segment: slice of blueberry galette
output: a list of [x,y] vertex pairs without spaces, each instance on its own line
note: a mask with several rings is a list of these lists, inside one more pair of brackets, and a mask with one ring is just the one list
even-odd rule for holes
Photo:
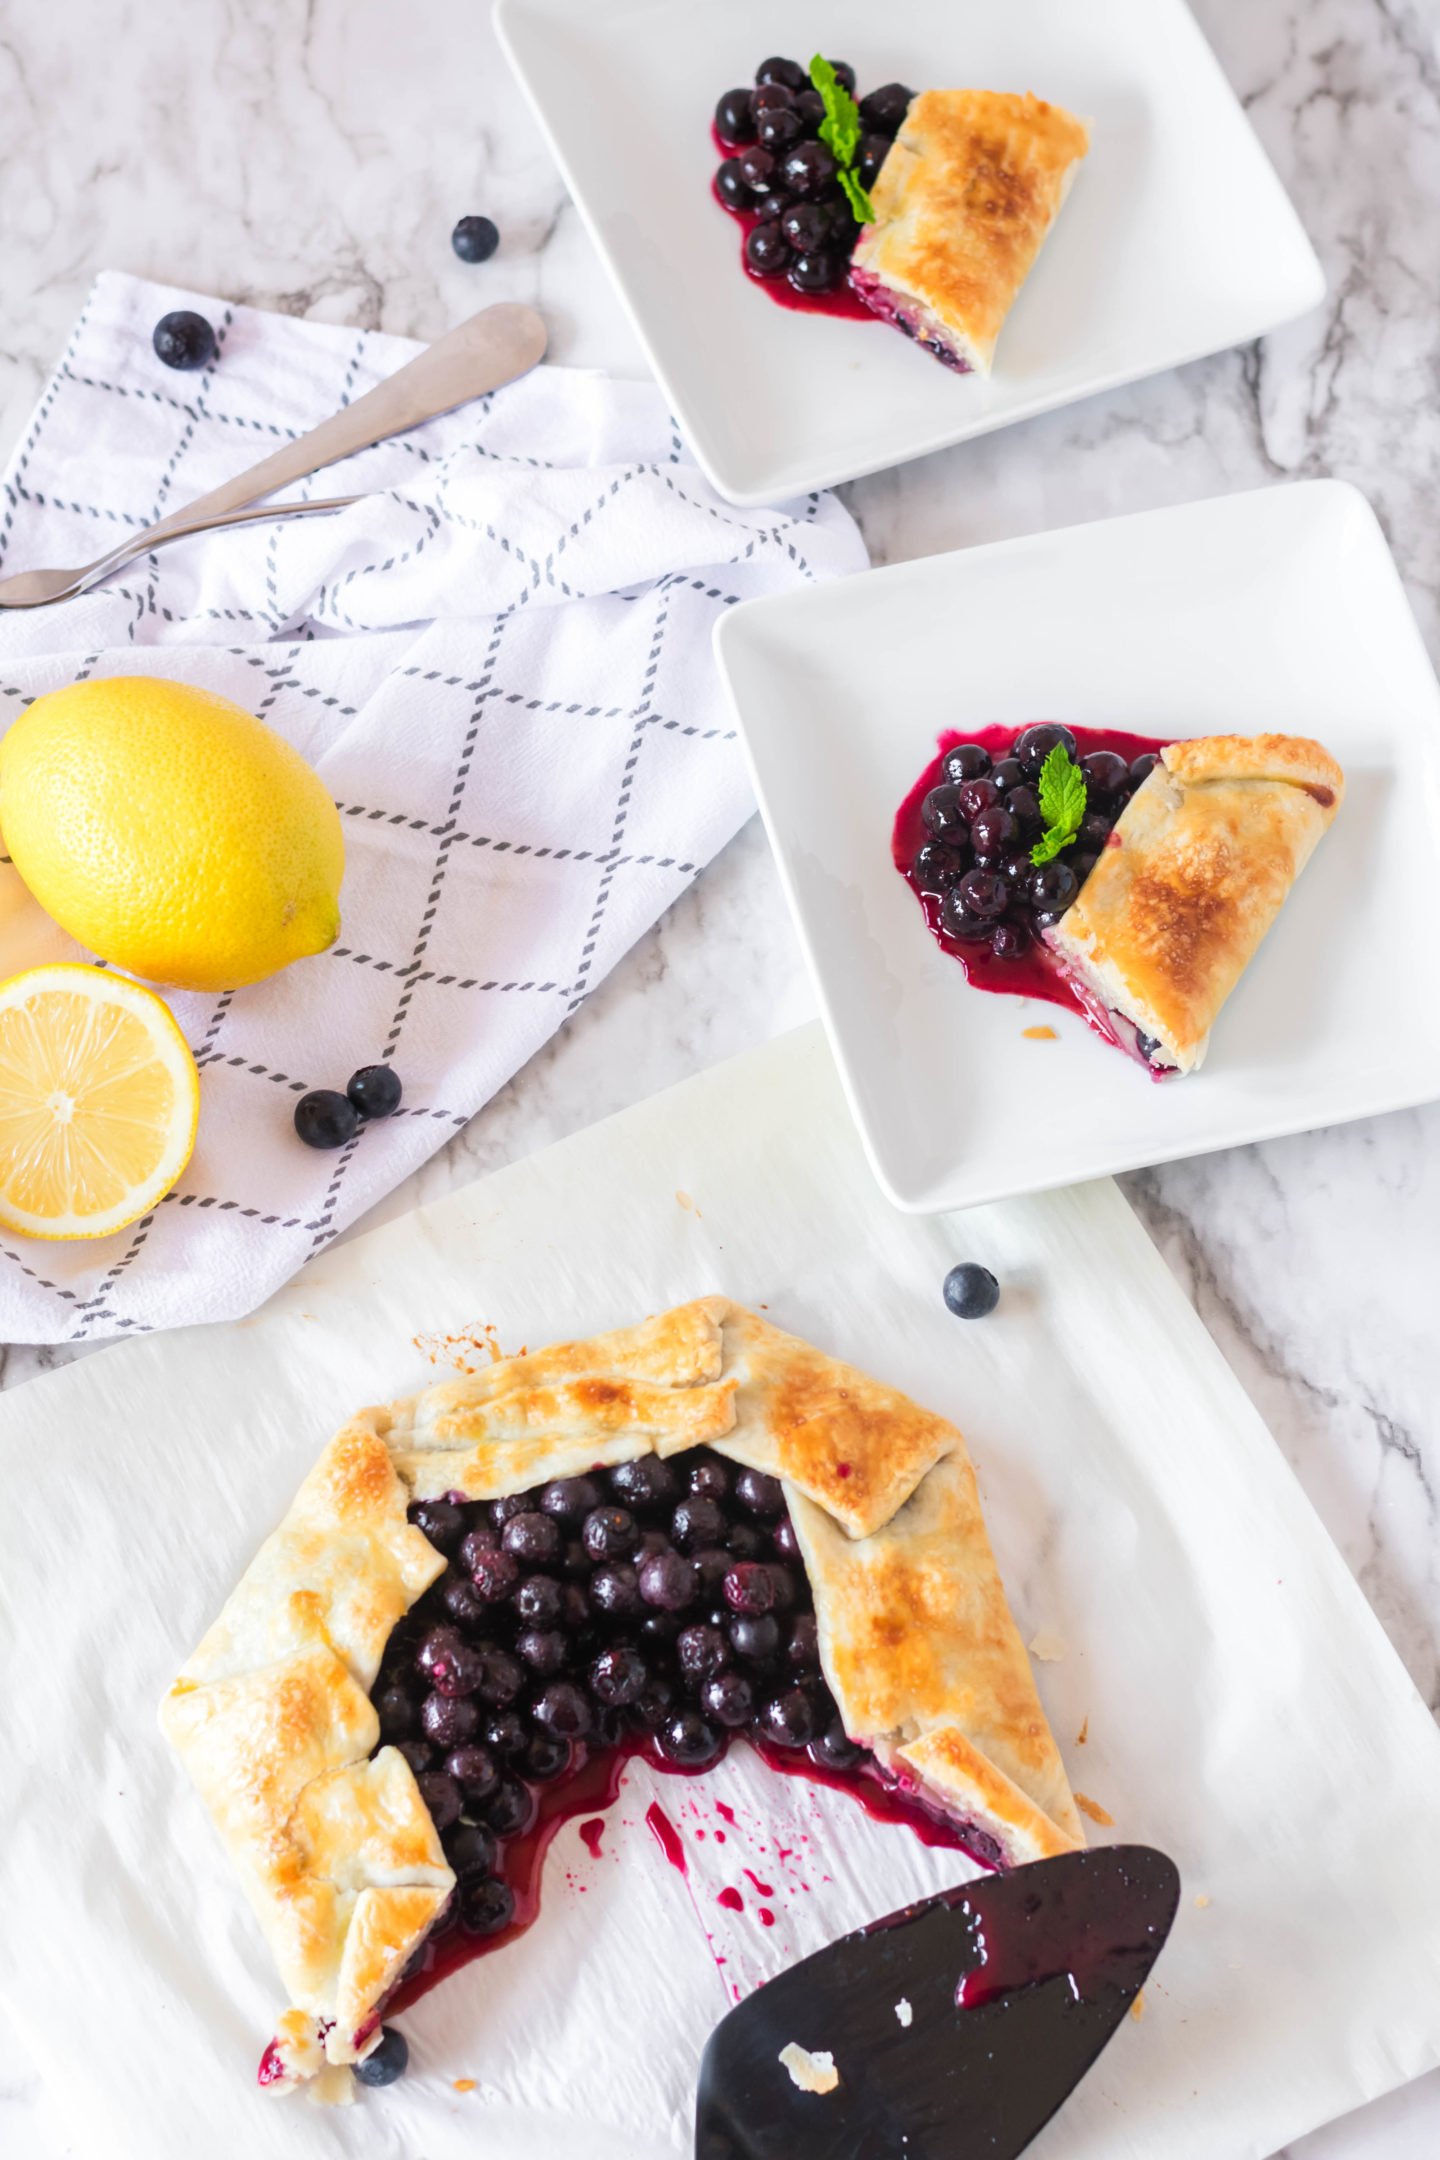
[[259,2069],[262,2085],[348,2100],[352,2081],[387,2082],[404,2047],[379,2021],[460,1961],[528,1925],[544,1841],[564,1817],[613,1797],[630,1755],[670,1771],[706,1770],[741,1736],[777,1767],[803,1769],[1000,1867],[1082,1845],[1081,1822],[992,1556],[962,1435],[939,1415],[716,1295],[612,1333],[519,1356],[354,1418],[330,1444],[163,1701],[160,1721],[210,1811],[270,1946],[289,2002]]

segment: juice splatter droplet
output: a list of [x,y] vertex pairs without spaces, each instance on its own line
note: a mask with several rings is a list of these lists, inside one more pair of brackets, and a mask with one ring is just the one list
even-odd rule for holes
[[741,1894],[732,1887],[727,1887],[719,1892],[717,1899],[717,1903],[726,1910],[739,1913],[744,1910]]
[[736,1821],[736,1816],[733,1807],[723,1801],[717,1800],[715,1804],[717,1813],[728,1823],[733,1827]]
[[775,1916],[772,1910],[762,1906],[759,1910],[759,1918],[763,1926],[767,1928],[772,1927],[775,1923]]
[[769,1898],[775,1894],[774,1887],[762,1881],[754,1871],[747,1867],[742,1870],[746,1875],[757,1893],[763,1897]]
[[579,1827],[579,1836],[593,1858],[598,1859],[601,1854],[602,1841],[606,1825],[602,1817],[594,1817],[581,1823]]
[[683,1874],[687,1872],[688,1863],[679,1834],[658,1802],[652,1802],[647,1810],[645,1819],[647,1826],[670,1864]]

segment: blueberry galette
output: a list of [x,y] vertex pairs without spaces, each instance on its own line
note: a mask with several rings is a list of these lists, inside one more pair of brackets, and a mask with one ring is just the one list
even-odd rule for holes
[[1080,998],[1120,1040],[1150,1064],[1189,1073],[1203,1061],[1212,1025],[1344,799],[1344,774],[1334,758],[1313,740],[1271,734],[1252,737],[1214,736],[1170,744],[1128,803],[1071,906],[1044,934],[1051,951]]
[[1082,1844],[1081,1822],[993,1561],[962,1436],[942,1418],[721,1297],[707,1297],[617,1332],[524,1355],[357,1417],[333,1440],[166,1697],[160,1720],[210,1811],[268,1941],[290,2002],[259,2073],[272,2090],[309,2082],[316,2098],[350,2098],[351,2073],[382,2083],[404,2059],[399,2035],[382,2042],[381,2013],[468,1953],[500,1943],[532,1915],[517,1906],[517,1883],[544,1847],[540,1819],[562,1820],[567,1785],[613,1797],[625,1757],[641,1752],[660,1769],[702,1771],[741,1735],[771,1760],[913,1809],[995,1867],[1052,1855]]
[[958,371],[988,374],[1001,327],[1057,216],[1090,140],[1084,124],[1062,108],[1034,97],[975,90],[927,90],[915,97],[871,188],[873,213],[853,250],[849,283],[866,304]]

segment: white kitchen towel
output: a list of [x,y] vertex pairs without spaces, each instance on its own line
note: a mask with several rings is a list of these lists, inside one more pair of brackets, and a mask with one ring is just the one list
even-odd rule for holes
[[[709,650],[715,616],[738,600],[865,567],[858,529],[833,497],[817,494],[773,509],[734,509],[701,479],[655,386],[543,366],[515,384],[301,484],[300,495],[366,493],[348,512],[219,533],[143,557],[94,594],[38,611],[0,614],[0,729],[37,695],[82,678],[153,673],[205,685],[260,713],[318,768],[342,810],[347,846],[341,936],[331,951],[235,994],[170,999],[202,1068],[202,1110],[196,1155],[179,1186],[149,1218],[103,1242],[55,1245],[0,1236],[0,1341],[80,1341],[248,1312],[474,1114],[564,1020],[750,814],[752,799]],[[388,375],[416,349],[403,339],[292,320],[108,273],[99,278],[3,483],[0,571],[89,561],[121,536],[207,490]],[[294,1101],[376,1060],[393,1064],[405,1085],[402,1111],[333,1155],[305,1149],[292,1130]],[[0,868],[0,978],[49,958],[87,958],[34,907],[9,864]],[[164,368],[150,346],[154,322],[176,306],[196,306],[216,326],[218,358],[194,375]]]

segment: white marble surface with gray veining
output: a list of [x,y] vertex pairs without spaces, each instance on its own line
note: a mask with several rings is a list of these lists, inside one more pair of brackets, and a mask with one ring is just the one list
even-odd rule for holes
[[[12,0],[0,7],[0,450],[9,453],[94,273],[107,265],[315,317],[431,337],[486,299],[522,297],[545,311],[555,360],[641,371],[636,344],[496,47],[479,0],[402,8],[375,0]],[[1440,12],[1420,0],[1197,0],[1201,19],[1320,250],[1331,290],[1323,310],[1267,340],[856,485],[846,493],[878,562],[1297,476],[1341,475],[1371,496],[1395,550],[1433,656],[1440,653]],[[1440,1107],[1139,1173],[1125,1188],[1275,1434],[1433,1709],[1440,1710],[1440,1421],[1435,1413],[1440,1282]],[[813,1001],[762,834],[753,823],[539,1058],[382,1212],[440,1192],[810,1016]],[[1440,2147],[1440,2074],[1292,2148],[1291,2160],[1431,2160]],[[0,2034],[0,2151],[12,2160],[56,2160],[79,2152],[12,2035]],[[504,240],[491,265],[467,269],[449,251],[450,225],[471,209],[494,216]],[[0,1377],[13,1385],[64,1353],[9,1350]]]

